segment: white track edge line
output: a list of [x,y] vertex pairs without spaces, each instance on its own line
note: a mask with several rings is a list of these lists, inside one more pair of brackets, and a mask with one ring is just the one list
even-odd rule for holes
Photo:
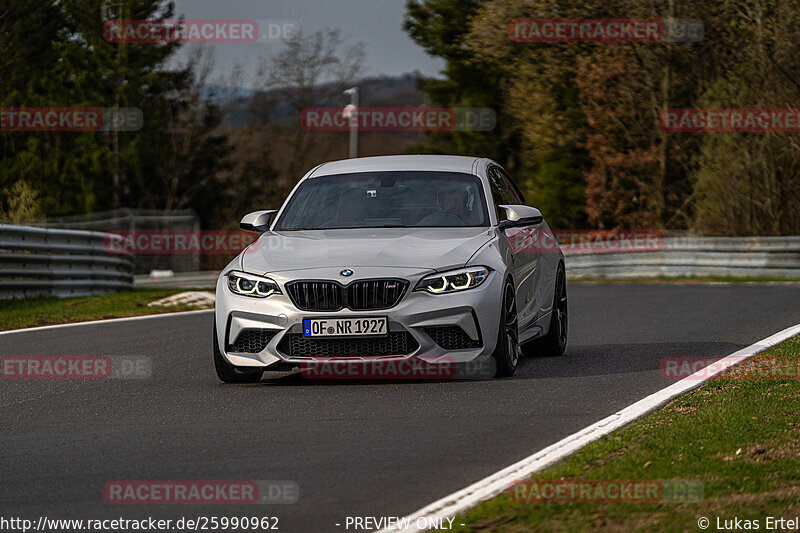
[[5,335],[28,332],[40,331],[59,328],[84,326],[129,321],[149,319],[160,317],[170,317],[203,313],[215,311],[213,309],[196,310],[175,312],[160,313],[156,313],[145,315],[107,319],[68,323],[17,329],[12,330],[0,331],[0,335]]
[[625,408],[483,479],[426,506],[398,521],[397,524],[410,523],[408,528],[395,527],[382,529],[378,533],[399,532],[417,532],[425,530],[416,526],[418,518],[439,519],[450,518],[470,508],[503,492],[514,482],[546,467],[572,454],[588,444],[654,410],[673,398],[699,386],[732,365],[747,359],[768,348],[800,333],[800,324],[785,329],[751,345],[718,360],[717,368],[705,368],[632,404]]

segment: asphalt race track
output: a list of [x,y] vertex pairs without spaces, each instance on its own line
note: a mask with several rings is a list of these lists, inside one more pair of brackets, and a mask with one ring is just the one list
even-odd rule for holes
[[[525,359],[513,379],[469,382],[310,382],[297,378],[250,385],[222,385],[215,376],[211,359],[212,313],[27,332],[0,336],[0,355],[95,355],[152,357],[155,373],[147,380],[0,380],[0,515],[28,518],[170,518],[208,516],[278,516],[280,532],[344,531],[345,516],[402,516],[518,460],[671,383],[659,374],[659,359],[672,356],[724,356],[800,321],[800,285],[610,285],[570,285],[570,343],[566,357]],[[103,500],[103,487],[110,480],[290,480],[299,483],[300,503],[285,505],[110,505]]]

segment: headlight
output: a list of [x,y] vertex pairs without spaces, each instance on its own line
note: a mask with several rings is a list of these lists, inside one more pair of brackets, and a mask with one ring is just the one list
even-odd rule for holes
[[415,290],[428,292],[434,294],[452,293],[470,289],[479,286],[488,277],[489,269],[485,267],[472,267],[463,269],[432,275],[422,279],[417,285]]
[[271,279],[264,277],[237,271],[232,271],[227,274],[228,280],[228,286],[231,291],[237,294],[259,298],[265,298],[274,294],[280,294],[281,292],[277,283]]

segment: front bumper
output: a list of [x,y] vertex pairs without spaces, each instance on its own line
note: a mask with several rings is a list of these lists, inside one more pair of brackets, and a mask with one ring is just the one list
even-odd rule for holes
[[[484,283],[478,287],[459,293],[438,295],[413,291],[419,280],[434,272],[427,269],[394,268],[386,269],[360,267],[357,274],[348,283],[364,279],[385,278],[401,278],[410,281],[409,289],[397,305],[390,309],[363,311],[310,312],[297,309],[287,294],[285,287],[286,282],[305,279],[342,281],[338,269],[328,268],[269,274],[280,286],[283,294],[261,299],[238,295],[230,292],[223,272],[217,283],[215,318],[220,352],[234,366],[266,369],[302,365],[318,358],[287,349],[292,335],[302,334],[302,319],[307,318],[365,317],[388,317],[389,333],[407,332],[409,352],[401,355],[380,355],[381,360],[389,361],[419,358],[428,362],[465,363],[488,358],[495,349],[501,311],[502,273],[493,271]],[[444,348],[433,340],[429,328],[458,326],[473,341],[470,348],[454,350]],[[240,334],[260,330],[268,332],[266,346],[254,353],[236,351],[235,346]],[[334,359],[346,361],[375,359],[370,355],[343,355]],[[346,344],[347,338],[339,338]]]

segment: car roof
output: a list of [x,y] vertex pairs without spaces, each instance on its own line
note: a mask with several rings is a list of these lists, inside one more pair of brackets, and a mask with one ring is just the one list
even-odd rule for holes
[[309,174],[308,178],[337,174],[382,171],[445,171],[475,174],[476,164],[481,158],[466,156],[436,155],[398,155],[394,156],[387,156],[369,157],[349,159],[325,163],[317,167]]

